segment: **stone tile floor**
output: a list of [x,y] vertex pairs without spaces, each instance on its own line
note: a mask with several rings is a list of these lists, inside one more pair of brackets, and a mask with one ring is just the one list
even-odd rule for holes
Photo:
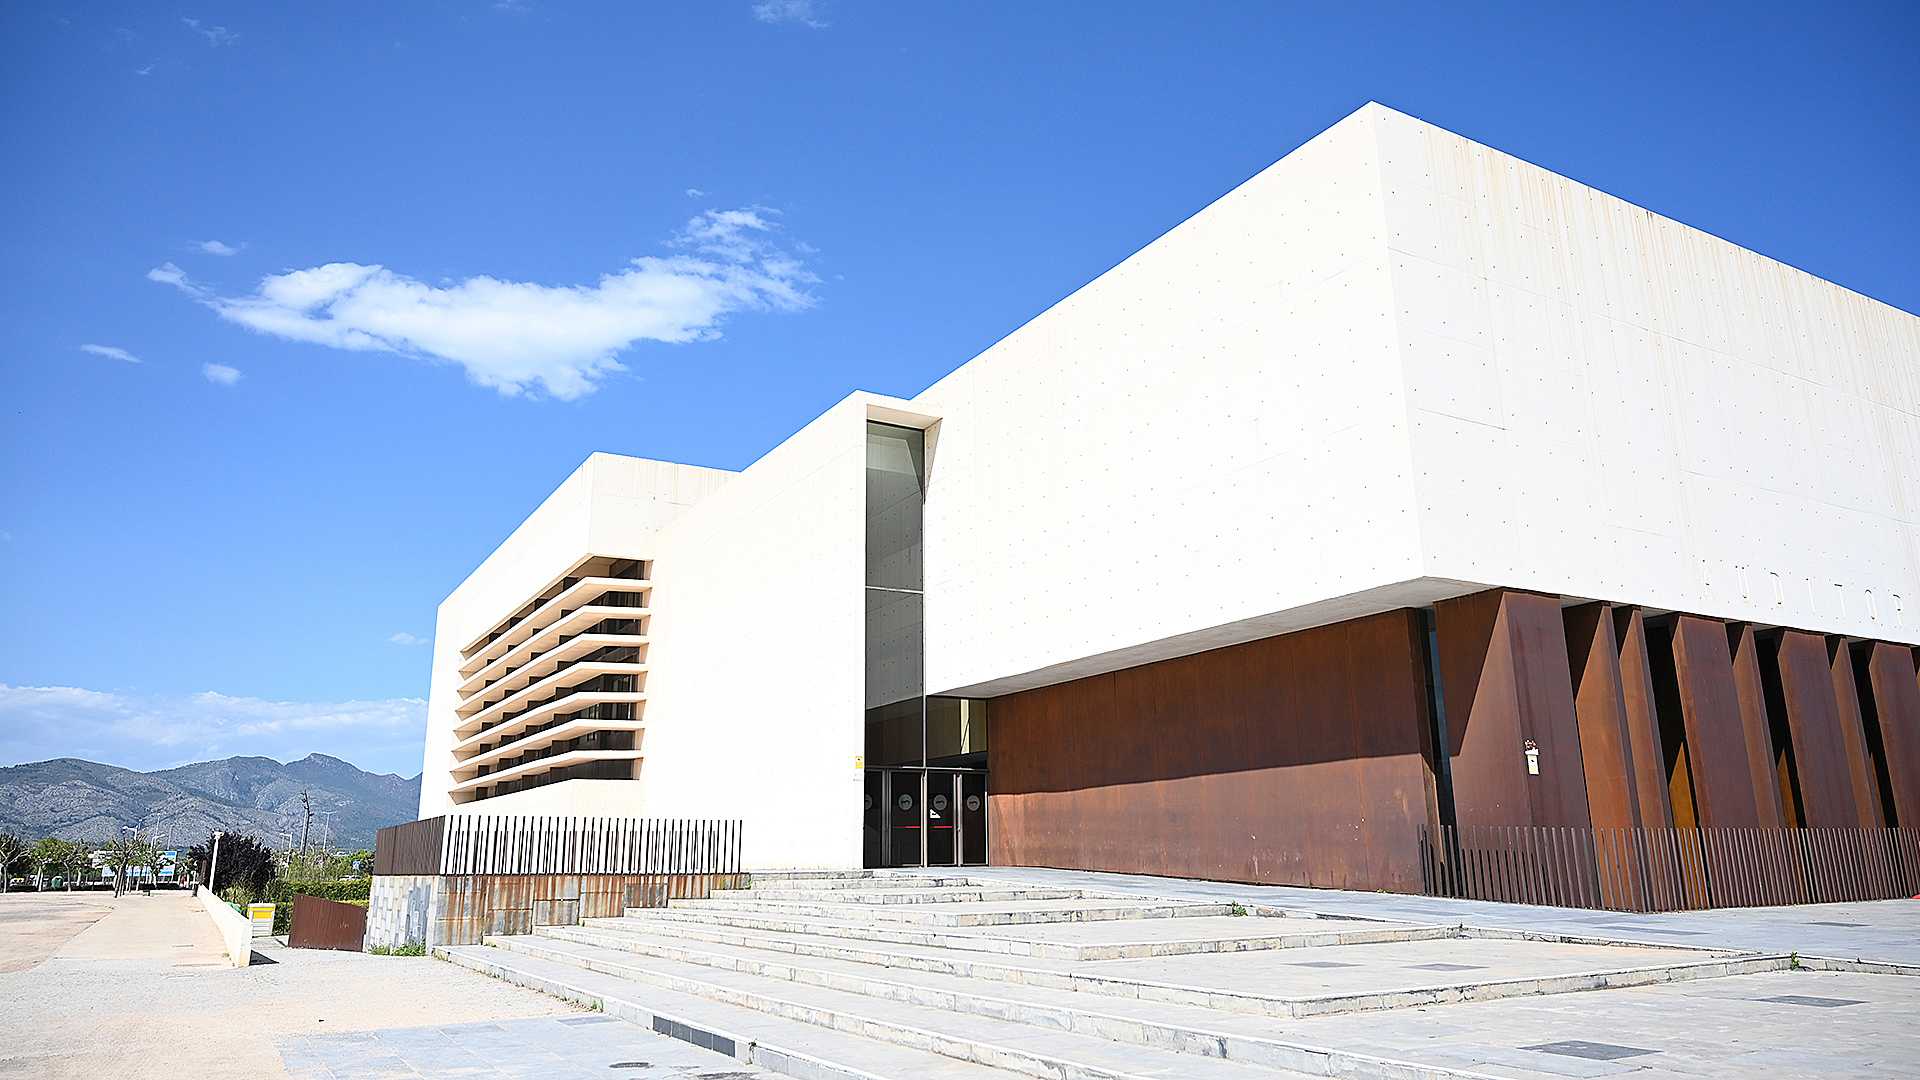
[[1920,1041],[1913,1020],[1920,1011],[1920,978],[1866,974],[1783,971],[1634,989],[1552,995],[1467,1004],[1445,1005],[1295,1021],[1286,1028],[1288,1036],[1319,1045],[1363,1046],[1386,1056],[1501,1076],[1629,1076],[1634,1080],[1766,1077],[1772,1080],[1822,1077],[1907,1078],[1920,1071]]
[[446,1078],[556,1080],[591,1077],[600,1080],[745,1080],[775,1075],[734,1061],[715,1053],[605,1015],[588,1014],[282,1038],[277,1046],[288,1074],[294,1080],[376,1080],[380,1078]]

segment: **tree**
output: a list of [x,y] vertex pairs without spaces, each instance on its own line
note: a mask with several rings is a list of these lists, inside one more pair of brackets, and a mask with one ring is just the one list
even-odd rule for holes
[[[234,886],[244,886],[256,896],[265,893],[275,874],[274,854],[264,845],[250,835],[226,834],[219,839],[217,879],[206,883],[217,895]],[[206,865],[206,856],[210,849],[196,847],[190,854],[203,869]]]
[[94,850],[85,844],[73,843],[68,850],[66,862],[62,868],[66,871],[69,888],[72,888],[74,882],[85,880],[94,876]]
[[9,833],[0,833],[0,893],[7,891],[10,886],[10,880],[15,866],[25,863],[29,848],[19,836]]
[[71,849],[78,846],[71,841],[55,837],[46,837],[37,842],[32,848],[29,858],[35,872],[42,880],[41,887],[46,887],[47,880],[57,875],[71,862]]

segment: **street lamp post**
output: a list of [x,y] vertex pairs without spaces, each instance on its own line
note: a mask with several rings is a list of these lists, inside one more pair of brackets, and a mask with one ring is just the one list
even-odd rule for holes
[[216,830],[213,834],[213,843],[206,885],[210,892],[214,889],[215,884],[220,841],[225,833]]

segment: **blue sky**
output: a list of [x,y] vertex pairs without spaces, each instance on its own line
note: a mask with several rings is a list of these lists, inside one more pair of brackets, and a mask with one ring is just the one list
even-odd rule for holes
[[524,1],[322,5],[8,4],[0,14],[0,558],[0,764],[74,755],[144,768],[219,755],[332,753],[374,769],[416,773],[435,604],[585,455],[598,449],[738,469],[854,388],[910,395],[1367,100],[1375,99],[1913,312],[1920,309],[1919,10],[1914,5],[1644,6],[1547,15],[1548,5],[857,3],[846,0],[588,4]]

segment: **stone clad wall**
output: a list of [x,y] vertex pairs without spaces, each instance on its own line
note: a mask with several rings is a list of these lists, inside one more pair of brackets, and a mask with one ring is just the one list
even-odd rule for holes
[[378,947],[395,948],[411,943],[430,944],[429,931],[437,917],[437,908],[441,906],[440,879],[431,875],[394,875],[373,877],[369,899],[365,943],[368,950]]

